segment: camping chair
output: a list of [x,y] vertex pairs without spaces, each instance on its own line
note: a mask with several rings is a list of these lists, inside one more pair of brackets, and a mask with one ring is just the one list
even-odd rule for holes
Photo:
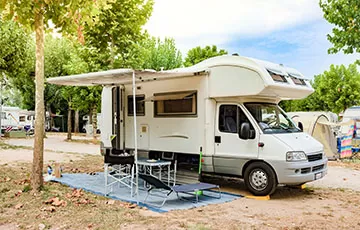
[[[125,155],[124,153],[120,153],[119,150],[114,149],[111,153],[111,155],[108,151],[105,155],[104,162],[105,189],[105,195],[109,195],[108,189],[111,185],[111,193],[114,184],[122,185],[131,189],[131,196],[133,196],[133,187],[135,183],[134,180],[134,155]],[[110,178],[111,182],[108,182]],[[111,168],[109,171],[109,166]]]
[[[186,184],[173,186],[169,186],[157,178],[153,176],[145,174],[139,174],[139,178],[140,178],[150,185],[151,185],[150,189],[148,189],[147,194],[144,200],[144,204],[145,203],[150,194],[151,195],[159,197],[164,199],[161,205],[154,205],[153,203],[153,206],[160,207],[164,206],[165,203],[170,195],[174,192],[175,192],[179,200],[183,198],[179,196],[179,193],[183,193],[193,195],[195,195],[197,204],[199,201],[199,191],[206,190],[214,189],[214,188],[218,190],[219,196],[213,198],[217,198],[220,199],[221,197],[221,193],[219,185],[204,183]],[[156,194],[150,192],[154,190],[158,190],[160,191],[160,195]]]
[[[174,187],[176,185],[176,181],[177,165],[177,154],[176,154],[173,152],[162,152],[161,155],[161,160],[166,161],[170,161],[171,163],[170,168],[168,167],[163,167],[161,171],[162,173],[161,178],[168,178],[168,175],[170,179],[170,183],[172,183]],[[157,171],[153,172],[156,173],[160,173]],[[169,183],[168,185],[170,185]]]

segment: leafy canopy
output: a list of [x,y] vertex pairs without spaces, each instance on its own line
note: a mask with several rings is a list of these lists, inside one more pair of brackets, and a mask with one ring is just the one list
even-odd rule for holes
[[360,74],[357,70],[357,64],[351,64],[347,69],[344,65],[338,66],[331,65],[330,70],[326,71],[322,74],[315,76],[312,85],[315,90],[315,92],[307,98],[302,100],[286,101],[281,103],[281,106],[287,111],[331,111],[337,113],[343,111],[352,106],[360,104]]
[[184,66],[186,66],[186,67],[194,65],[200,62],[209,58],[217,56],[224,55],[228,53],[226,50],[222,49],[218,50],[217,46],[213,45],[214,46],[207,46],[204,48],[202,48],[199,46],[189,50],[185,59]]
[[360,0],[320,0],[320,6],[324,13],[324,17],[329,23],[336,25],[332,30],[332,34],[327,35],[328,39],[333,45],[333,47],[329,49],[329,53],[338,53],[341,49],[344,53],[349,54],[355,52],[360,52]]
[[175,40],[171,38],[165,38],[163,41],[159,38],[147,36],[146,38],[141,41],[138,48],[139,50],[139,63],[137,68],[144,69],[153,69],[158,71],[162,69],[167,70],[177,68],[182,66],[182,60],[181,53],[176,47]]
[[[84,31],[85,43],[91,55],[91,62],[95,64],[96,67],[101,69],[114,68],[131,67],[134,65],[136,57],[134,57],[135,51],[135,45],[144,38],[142,31],[142,26],[146,23],[150,16],[153,8],[154,0],[116,0],[111,3],[108,8],[101,11],[100,13],[98,22],[94,25],[84,27]],[[91,71],[96,71],[100,69],[94,69]]]

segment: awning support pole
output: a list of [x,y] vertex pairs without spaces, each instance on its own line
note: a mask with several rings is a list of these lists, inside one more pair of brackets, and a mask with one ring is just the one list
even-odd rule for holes
[[135,75],[135,71],[133,71],[132,79],[133,95],[133,111],[134,117],[133,115],[134,125],[134,155],[135,159],[136,175],[136,196],[137,204],[139,204],[139,196],[138,191],[139,193],[138,184],[138,163],[137,144],[137,133],[136,114],[136,90]]

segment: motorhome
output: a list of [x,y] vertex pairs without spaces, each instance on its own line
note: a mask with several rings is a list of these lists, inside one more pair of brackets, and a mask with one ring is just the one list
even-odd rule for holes
[[1,129],[4,133],[5,130],[9,131],[12,130],[17,130],[21,128],[19,124],[19,112],[22,110],[18,107],[16,107],[2,106],[1,111],[0,117],[1,119]]
[[19,113],[19,124],[20,128],[28,132],[34,132],[35,120],[35,112],[33,111],[21,110]]
[[[113,149],[131,152],[135,147],[135,132],[136,136],[137,148],[147,153],[149,157],[166,156],[177,157],[178,167],[202,163],[201,174],[233,176],[243,178],[248,189],[255,195],[265,195],[273,193],[279,184],[298,185],[321,178],[327,173],[327,161],[322,144],[299,128],[278,105],[281,100],[304,98],[313,92],[309,80],[296,70],[282,65],[240,56],[220,56],[206,60],[191,67],[159,72],[149,70],[139,71],[128,69],[121,69],[47,79],[52,84],[82,86],[103,85],[102,100],[101,154],[111,154]],[[136,115],[137,130],[133,130],[134,115]],[[135,90],[136,110],[132,109]],[[202,158],[199,163],[200,150]]]
[[[82,132],[91,134],[92,131],[89,130],[92,125],[90,122],[90,115],[84,115],[82,119],[84,121],[85,121],[81,130]],[[93,114],[93,121],[96,118],[97,124],[96,134],[97,133],[101,133],[101,113],[97,113],[96,117]]]

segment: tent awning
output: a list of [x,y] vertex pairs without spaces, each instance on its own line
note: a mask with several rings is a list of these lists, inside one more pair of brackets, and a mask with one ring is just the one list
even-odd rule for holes
[[195,93],[196,91],[189,91],[187,92],[175,93],[169,94],[165,94],[155,95],[147,98],[143,101],[155,101],[172,100],[178,100],[183,99]]

